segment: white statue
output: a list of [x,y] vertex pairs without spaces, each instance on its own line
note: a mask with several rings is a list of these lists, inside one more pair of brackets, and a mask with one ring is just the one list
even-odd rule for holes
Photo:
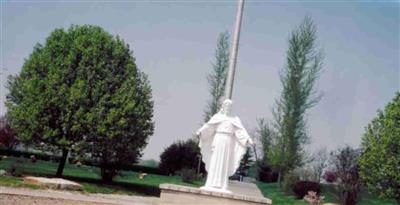
[[230,116],[232,101],[230,100],[225,100],[220,111],[216,114],[195,133],[199,138],[199,146],[201,150],[202,158],[206,166],[206,169],[208,173],[206,183],[201,189],[220,192],[231,193],[228,189],[228,180],[229,176],[233,175],[239,166],[243,155],[246,152],[247,146],[254,143],[243,126],[239,118]]

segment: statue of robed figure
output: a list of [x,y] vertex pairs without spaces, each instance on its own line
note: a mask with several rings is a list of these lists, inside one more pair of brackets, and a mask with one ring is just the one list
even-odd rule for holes
[[235,173],[245,152],[246,152],[247,146],[253,144],[253,142],[249,135],[243,126],[239,118],[230,116],[232,101],[228,99],[223,102],[222,107],[219,112],[215,115],[196,132],[196,134],[199,138],[199,144],[201,151],[203,161],[206,165],[207,177],[206,184],[201,189],[220,192],[231,193],[228,189],[228,178]]
[[240,162],[249,144],[254,144],[238,117],[231,116],[232,94],[237,55],[241,24],[244,5],[244,0],[238,0],[237,15],[236,14],[235,28],[229,61],[229,67],[226,81],[225,100],[222,104],[220,111],[216,114],[195,133],[199,138],[199,144],[201,151],[203,161],[206,165],[207,177],[206,184],[200,189],[211,191],[230,193],[228,189],[228,182],[229,176],[233,175],[240,164]]

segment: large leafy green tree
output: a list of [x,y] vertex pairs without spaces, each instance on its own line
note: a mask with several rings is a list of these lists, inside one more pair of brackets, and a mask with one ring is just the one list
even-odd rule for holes
[[[99,149],[109,149],[101,154],[101,156],[126,162],[135,161],[140,154],[141,149],[146,145],[146,138],[153,133],[153,124],[152,120],[153,106],[151,99],[151,90],[145,75],[138,70],[135,64],[135,60],[128,46],[119,37],[114,37],[97,26],[83,25],[85,26],[72,26],[67,30],[57,29],[52,32],[43,45],[37,44],[34,48],[32,53],[26,60],[19,75],[10,77],[8,86],[9,92],[7,96],[8,118],[19,139],[27,143],[42,143],[58,148],[63,154],[56,174],[61,177],[67,156],[69,151],[82,145],[91,145],[91,155],[97,158]],[[121,152],[127,152],[129,156]]]
[[217,46],[215,53],[215,61],[213,64],[213,68],[212,72],[207,77],[211,99],[209,100],[204,114],[206,123],[215,113],[217,113],[220,108],[225,92],[225,88],[228,69],[229,63],[229,36],[228,32],[224,32],[219,34]]
[[310,17],[305,17],[301,25],[292,32],[289,38],[289,47],[287,51],[286,65],[282,71],[281,77],[281,81],[283,88],[280,98],[276,102],[276,106],[274,109],[272,127],[275,131],[273,142],[274,142],[269,151],[270,163],[279,169],[280,175],[302,165],[304,160],[304,145],[309,139],[306,128],[306,114],[307,110],[314,106],[320,99],[315,87],[315,83],[319,76],[322,63],[322,54],[316,46],[316,28]]
[[111,181],[116,174],[118,170],[137,162],[142,155],[142,151],[147,143],[147,139],[153,132],[153,124],[152,120],[153,114],[153,104],[150,85],[145,74],[137,71],[136,76],[131,76],[131,79],[127,80],[114,92],[106,93],[98,103],[98,108],[93,110],[91,118],[88,122],[89,126],[89,133],[87,139],[88,143],[83,143],[81,147],[84,153],[90,153],[92,159],[101,169],[101,176],[104,181]]
[[363,152],[359,160],[360,168],[360,174],[363,181],[368,187],[369,190],[378,194],[383,197],[394,198],[400,203],[400,93],[398,92],[393,100],[385,106],[384,111],[378,111],[378,116],[372,120],[366,128],[366,131],[362,139],[362,148]]

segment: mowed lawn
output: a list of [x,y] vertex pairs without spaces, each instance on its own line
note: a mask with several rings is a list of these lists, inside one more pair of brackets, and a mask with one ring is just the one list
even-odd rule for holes
[[[263,193],[265,197],[269,198],[273,201],[273,205],[309,205],[302,199],[297,199],[293,196],[288,195],[281,191],[280,191],[279,187],[277,183],[266,183],[258,182],[257,185]],[[395,200],[389,200],[381,199],[370,194],[366,190],[362,190],[360,194],[360,199],[358,205],[395,205],[397,204]],[[335,203],[340,204],[336,196],[332,187],[327,185],[322,185],[322,195],[325,196],[325,203]]]
[[[197,181],[192,184],[182,182],[181,176],[167,176],[152,174],[147,174],[144,179],[139,179],[139,173],[130,171],[121,171],[122,176],[117,176],[114,180],[117,184],[120,182],[135,185],[142,185],[156,188],[163,183],[168,183],[198,187],[202,185],[205,181]],[[274,205],[308,205],[305,201],[286,194],[281,191],[276,183],[266,183],[258,182],[257,185],[266,197],[272,199]],[[128,188],[124,186],[109,184],[90,183],[86,182],[80,182],[85,192],[92,193],[113,193],[135,195],[143,195],[143,193],[133,188]],[[58,163],[47,161],[37,160],[37,162],[33,163],[28,159],[22,159],[23,162],[21,167],[24,174],[29,175],[34,175],[38,176],[43,175],[54,175],[57,169]],[[78,166],[71,164],[66,164],[63,175],[67,177],[76,177],[100,181],[99,168],[87,166]],[[397,203],[393,200],[384,200],[371,195],[365,190],[361,192],[360,205],[394,205]],[[39,186],[25,183],[21,178],[9,176],[0,176],[0,185],[17,187],[40,188]],[[325,202],[338,203],[338,201],[331,186],[323,185],[322,188],[322,193],[325,197]],[[0,160],[0,169],[9,170],[16,161],[18,159],[14,157],[8,157]]]
[[[201,181],[197,181],[192,184],[183,182],[180,176],[167,176],[152,174],[148,174],[142,179],[139,178],[139,173],[130,171],[122,171],[120,176],[115,177],[114,182],[118,183],[118,182],[135,185],[152,187],[156,188],[163,183],[169,183],[182,185],[199,187],[204,183]],[[48,176],[55,175],[58,165],[58,163],[47,161],[38,160],[33,164],[30,159],[17,158],[13,157],[2,158],[0,162],[0,169],[8,171],[18,159],[24,161],[19,165],[24,175],[30,175],[39,176],[44,175]],[[75,165],[66,163],[63,173],[63,176],[68,177],[76,177],[98,181],[100,182],[100,169],[96,167],[84,166],[85,165],[79,167]],[[134,194],[142,194],[131,188],[127,188],[120,185],[80,182],[86,192],[93,193],[111,193]],[[0,185],[13,186],[24,186],[38,188],[37,186],[33,186],[29,184],[25,184],[20,178],[9,176],[0,176]]]

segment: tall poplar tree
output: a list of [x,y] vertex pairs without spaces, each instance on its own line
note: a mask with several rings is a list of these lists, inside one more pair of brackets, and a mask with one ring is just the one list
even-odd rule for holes
[[213,68],[212,72],[207,77],[209,85],[209,90],[212,98],[208,101],[207,106],[204,113],[204,119],[206,123],[215,113],[217,113],[220,108],[225,92],[225,87],[229,62],[229,50],[230,46],[228,40],[229,42],[229,36],[228,32],[224,32],[219,34],[217,46],[215,53],[215,61],[213,64]]
[[273,127],[276,131],[274,142],[269,155],[271,163],[277,167],[281,177],[285,173],[301,165],[304,161],[304,151],[303,149],[309,138],[306,128],[306,112],[318,102],[321,97],[316,90],[315,83],[319,76],[322,64],[322,56],[321,52],[316,46],[316,27],[310,17],[305,17],[300,26],[291,32],[289,39],[289,47],[287,51],[286,65],[282,71],[281,76],[281,81],[283,88],[280,98],[276,102],[273,115]]

